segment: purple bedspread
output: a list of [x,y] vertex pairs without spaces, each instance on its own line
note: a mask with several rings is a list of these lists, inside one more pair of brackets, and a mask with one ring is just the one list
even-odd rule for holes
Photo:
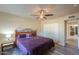
[[17,43],[16,43],[18,48],[20,49],[23,54],[28,55],[33,55],[34,53],[34,55],[43,53],[45,51],[53,47],[54,47],[54,43],[52,39],[47,38],[38,36],[32,38],[18,39],[17,38]]

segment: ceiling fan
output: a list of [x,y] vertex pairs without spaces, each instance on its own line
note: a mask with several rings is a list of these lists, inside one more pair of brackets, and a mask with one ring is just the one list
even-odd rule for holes
[[31,15],[33,16],[37,16],[37,19],[47,19],[47,16],[53,16],[55,14],[51,14],[47,13],[50,11],[46,8],[42,8],[38,10],[37,10],[36,14]]

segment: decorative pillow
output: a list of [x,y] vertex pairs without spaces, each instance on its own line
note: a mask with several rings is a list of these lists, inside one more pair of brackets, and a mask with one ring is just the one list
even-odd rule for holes
[[17,38],[26,38],[26,34],[22,34],[18,35],[19,37]]
[[32,38],[32,34],[21,34],[16,37],[18,38]]
[[32,34],[26,34],[26,38],[32,38]]

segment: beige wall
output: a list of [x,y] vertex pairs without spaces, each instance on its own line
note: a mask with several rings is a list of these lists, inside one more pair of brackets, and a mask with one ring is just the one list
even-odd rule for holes
[[[63,16],[58,18],[52,19],[54,18],[43,21],[41,21],[41,35],[43,35],[43,28],[44,24],[51,24],[58,23],[59,25],[58,30],[59,28],[58,36],[59,34],[58,38],[59,37],[58,39],[54,39],[52,38],[54,41],[57,40],[57,41],[59,44],[64,46],[65,44],[65,29],[64,20],[69,20],[68,17],[68,16],[73,15],[75,15],[77,19],[78,16],[79,18],[79,13],[75,13],[65,16]],[[50,33],[48,34],[52,36],[54,33],[50,34]],[[56,37],[56,36],[55,35],[55,37]]]
[[40,28],[40,21],[39,20],[29,19],[24,18],[10,14],[6,13],[0,12],[0,35],[1,33],[0,38],[0,42],[8,39],[5,38],[5,35],[4,36],[2,35],[5,34],[8,32],[9,33],[10,32],[14,32],[16,28],[20,27],[25,28],[31,28],[38,31],[39,34]]

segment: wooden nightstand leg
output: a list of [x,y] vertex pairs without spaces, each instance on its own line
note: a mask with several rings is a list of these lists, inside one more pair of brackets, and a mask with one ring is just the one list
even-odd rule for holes
[[1,55],[3,55],[3,46],[2,45],[4,44],[1,44]]
[[1,50],[3,53],[4,50],[2,46]]
[[3,46],[1,49],[2,53],[3,51]]
[[1,44],[1,52],[3,52],[3,44]]

